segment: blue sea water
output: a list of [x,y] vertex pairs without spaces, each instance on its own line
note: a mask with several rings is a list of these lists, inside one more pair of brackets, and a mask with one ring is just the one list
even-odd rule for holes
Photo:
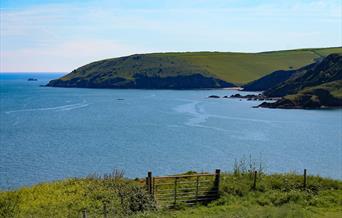
[[[161,90],[121,90],[62,88],[40,87],[51,79],[59,77],[63,74],[9,74],[1,73],[0,81],[0,189],[7,189],[70,177],[86,176],[92,173],[107,173],[115,169],[123,169],[127,178],[144,177],[149,169],[156,175],[174,174],[191,170],[198,171],[212,171],[217,168],[227,171],[232,170],[235,159],[248,158],[250,154],[258,162],[261,158],[268,173],[293,171],[301,173],[304,168],[309,169],[307,173],[342,179],[342,110],[292,110],[251,108],[260,102],[231,99],[208,99],[208,95],[230,95],[238,92],[229,90],[201,90],[183,91]],[[27,81],[29,77],[37,78],[38,81]]]

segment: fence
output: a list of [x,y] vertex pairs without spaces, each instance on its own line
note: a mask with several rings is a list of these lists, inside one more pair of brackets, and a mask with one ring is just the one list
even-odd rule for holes
[[[220,171],[218,168],[214,173],[185,175],[152,177],[152,172],[148,172],[148,176],[146,178],[146,186],[147,190],[154,198],[159,206],[166,207],[173,207],[180,203],[184,203],[188,205],[197,204],[195,203],[201,202],[205,203],[216,199],[219,197],[220,175]],[[256,190],[257,186],[258,174],[255,170],[253,174],[253,179],[252,190]],[[307,169],[304,169],[302,189],[305,190],[307,189]],[[103,215],[104,218],[108,218],[108,211],[105,203],[103,206],[103,213],[97,215]],[[88,214],[85,208],[81,213],[82,218],[88,218]]]
[[215,173],[197,174],[188,175],[168,176],[152,177],[152,172],[148,172],[148,176],[146,178],[146,184],[148,192],[152,195],[159,206],[166,207],[173,207],[180,203],[190,205],[195,204],[200,202],[205,203],[217,199],[219,196],[220,170],[218,168]]

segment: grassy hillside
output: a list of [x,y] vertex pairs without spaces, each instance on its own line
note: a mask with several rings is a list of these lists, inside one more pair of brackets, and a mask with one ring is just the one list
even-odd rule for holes
[[342,80],[342,53],[340,54],[334,54],[330,55],[323,59],[319,62],[315,64],[304,67],[298,70],[292,74],[290,78],[285,81],[275,85],[263,93],[267,96],[276,97],[281,97],[286,95],[298,93],[300,91],[306,88],[322,85],[322,84]]
[[260,107],[283,108],[309,108],[332,107],[342,107],[342,54],[331,54],[317,62],[306,66],[297,70],[288,71],[280,72],[282,73],[275,72],[251,83],[245,86],[247,90],[255,88],[266,88],[262,95],[268,97],[283,97],[283,98],[274,103],[265,102],[260,105]]
[[280,51],[256,53],[240,53],[218,52],[200,52],[178,53],[169,53],[151,54],[151,55],[176,57],[184,60],[207,71],[209,74],[214,75],[223,80],[238,84],[243,84],[252,81],[272,72],[278,70],[296,69],[308,64],[313,63],[315,59],[326,56],[332,53],[342,53],[342,47],[337,48],[307,49],[296,50]]
[[[75,87],[87,87],[132,88],[144,88],[146,81],[150,80],[163,78],[168,82],[174,82],[174,83],[181,82],[183,78],[179,78],[178,82],[171,79],[181,76],[199,75],[205,78],[189,78],[194,83],[200,81],[198,86],[213,87],[224,87],[230,85],[221,83],[224,82],[233,83],[237,86],[257,79],[276,70],[282,70],[295,69],[311,63],[321,57],[326,56],[331,53],[342,53],[342,46],[335,48],[307,49],[254,53],[209,52],[162,53],[143,54],[103,60],[94,62],[79,68],[58,80],[52,81],[47,85],[52,86]],[[176,85],[172,84],[170,87],[165,84],[165,88],[172,88]],[[207,80],[213,78],[217,80],[209,82]],[[155,84],[148,84],[152,86]]]
[[22,188],[11,192],[0,192],[0,217],[80,217],[83,209],[87,209],[88,217],[103,217],[103,205],[107,204],[108,217],[342,217],[342,181],[335,180],[313,176],[308,177],[307,189],[303,190],[303,175],[289,174],[278,174],[268,175],[262,174],[258,177],[256,190],[252,190],[253,179],[247,170],[234,173],[223,173],[221,177],[220,198],[207,205],[200,205],[193,207],[179,205],[174,209],[168,209],[158,208],[146,192],[143,180],[130,180],[115,176],[102,178],[94,177],[79,179],[69,179]]
[[337,81],[325,83],[316,86],[304,88],[304,89],[295,94],[285,96],[283,99],[288,100],[297,106],[303,107],[304,106],[309,108],[327,106],[342,107],[342,80],[337,80]]

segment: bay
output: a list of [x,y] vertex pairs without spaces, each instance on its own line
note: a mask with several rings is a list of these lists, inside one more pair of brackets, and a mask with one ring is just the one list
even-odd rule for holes
[[[231,171],[235,160],[246,159],[250,156],[257,162],[261,161],[269,173],[279,173],[292,171],[300,173],[307,167],[309,173],[338,179],[342,179],[342,110],[295,110],[251,108],[261,102],[232,99],[209,99],[208,95],[231,95],[239,92],[232,90],[126,90],[59,88],[43,87],[50,79],[59,78],[63,74],[0,73],[0,189],[10,189],[28,185],[70,177],[86,176],[95,172],[101,174],[110,172],[114,169],[122,169],[127,177],[133,178],[146,176],[147,171],[151,170],[155,176],[179,173],[191,170],[196,171],[214,171],[217,167],[224,171]],[[39,81],[26,81],[32,77]]]

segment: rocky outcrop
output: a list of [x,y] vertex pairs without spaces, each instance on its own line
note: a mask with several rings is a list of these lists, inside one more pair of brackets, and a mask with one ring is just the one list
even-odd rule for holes
[[242,95],[238,94],[234,94],[229,97],[230,98],[235,98],[244,99],[257,101],[256,100],[262,101],[267,100],[277,100],[280,98],[270,98],[262,94],[255,95],[253,94]]
[[235,85],[231,83],[226,82],[222,80],[210,77],[207,77],[200,74],[184,75],[175,76],[171,77],[160,77],[158,76],[152,77],[140,75],[139,74],[134,76],[135,80],[135,84],[134,87],[137,88],[160,89],[192,89],[215,88],[219,88],[234,87]]
[[257,107],[276,108],[282,108],[289,109],[294,108],[301,109],[299,108],[306,109],[327,108],[338,107],[342,107],[342,100],[341,98],[337,98],[331,95],[329,91],[322,89],[316,89],[311,92],[307,93],[301,93],[296,95],[291,98],[283,98],[275,102],[264,102]]
[[319,85],[339,80],[342,80],[342,54],[332,54],[314,64],[312,64],[297,70],[293,74],[289,79],[281,83],[277,84],[270,88],[264,91],[264,95],[271,97],[280,97],[292,94],[295,94],[308,87],[318,86]]
[[208,96],[208,98],[220,98],[220,96],[215,95],[212,95]]
[[69,80],[65,80],[61,79],[52,80],[45,86],[54,87],[69,87],[90,88],[118,88],[123,87],[121,88],[128,87],[131,83],[132,82],[124,78],[117,77],[112,79],[106,80],[100,83],[96,81],[96,78],[89,79],[77,78],[73,78]]
[[46,86],[57,87],[69,87],[92,88],[113,88],[126,89],[130,88],[135,89],[192,89],[215,88],[219,88],[234,87],[234,84],[226,82],[217,78],[207,77],[200,74],[184,75],[163,77],[157,76],[147,76],[140,74],[135,74],[132,79],[127,79],[119,77],[100,81],[95,77],[90,78],[92,79],[74,78],[69,80],[65,80],[59,79],[50,81]]
[[267,98],[281,97],[282,99],[272,103],[270,102],[265,102],[259,105],[259,107],[278,108],[311,108],[334,107],[342,107],[342,100],[341,96],[342,88],[342,54],[332,54],[324,58],[319,60],[315,63],[301,68],[297,70],[286,72],[281,72],[286,74],[283,79],[289,76],[287,80],[280,82],[279,73],[275,73],[271,75],[262,78],[252,83],[251,85],[265,85],[269,86],[268,82],[278,76],[278,80],[274,80],[275,84],[263,92],[263,95]]

